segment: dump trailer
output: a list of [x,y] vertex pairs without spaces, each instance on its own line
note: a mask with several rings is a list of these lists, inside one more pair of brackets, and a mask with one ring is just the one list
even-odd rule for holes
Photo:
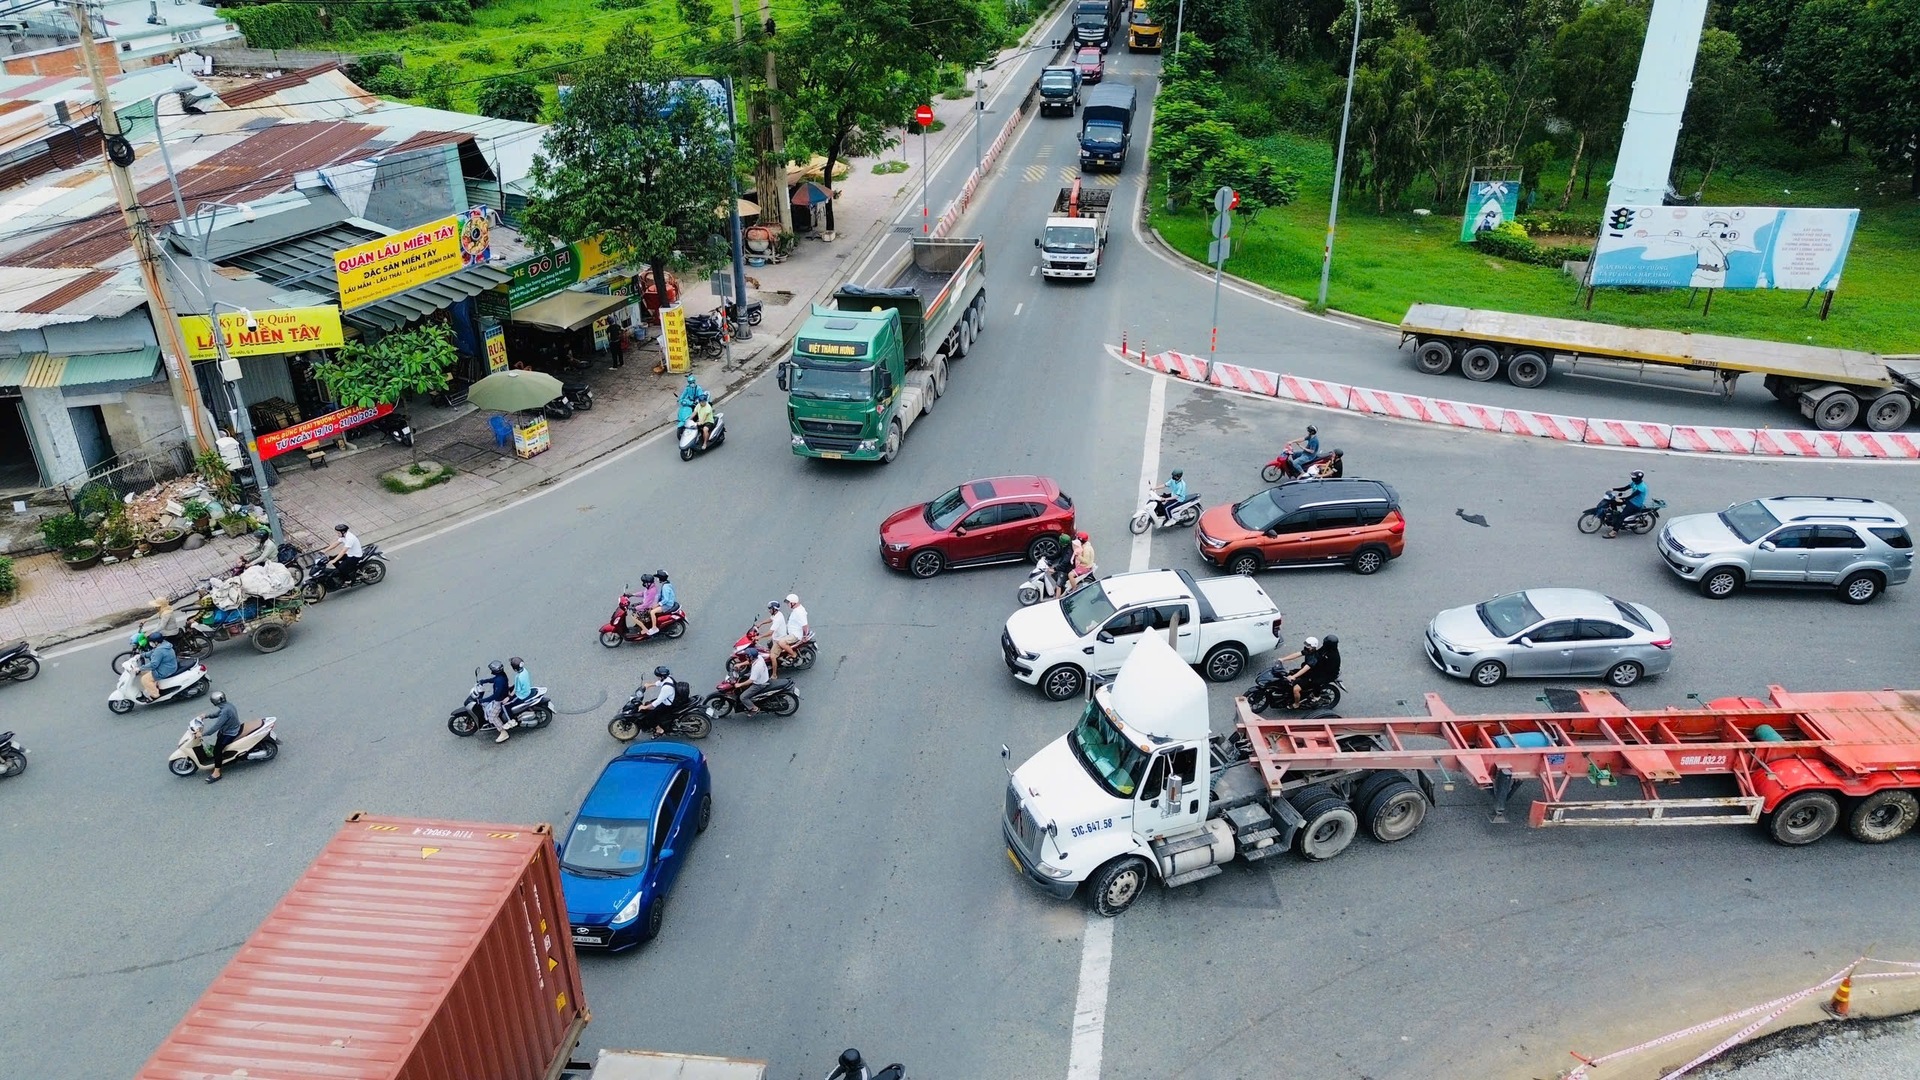
[[1128,31],[1128,47],[1130,52],[1150,51],[1159,52],[1162,46],[1162,29],[1159,19],[1154,16],[1149,9],[1150,0],[1131,0]]
[[834,307],[814,306],[795,338],[791,355],[776,367],[778,386],[787,393],[792,453],[819,458],[892,462],[907,431],[917,419],[930,413],[946,389],[950,362],[966,356],[984,325],[986,268],[983,241],[977,238],[916,238],[879,276],[883,286],[844,285],[834,294]]
[[1401,323],[1401,344],[1414,343],[1414,366],[1425,374],[1442,375],[1456,368],[1473,381],[1489,381],[1504,373],[1512,384],[1530,389],[1544,384],[1556,364],[1566,374],[1639,381],[1656,372],[1699,373],[1706,390],[1730,398],[1739,375],[1757,372],[1774,398],[1795,408],[1821,430],[1842,431],[1859,422],[1872,431],[1895,431],[1906,425],[1920,395],[1920,360],[1885,358],[1866,352],[1724,336],[1631,327],[1429,304],[1414,304]]
[[1112,189],[1083,187],[1077,179],[1072,185],[1060,189],[1041,236],[1034,241],[1041,250],[1041,275],[1047,278],[1094,279],[1102,262],[1107,240]]
[[589,1017],[563,902],[557,853],[548,827],[355,816],[350,817],[136,1075],[138,1080],[204,1080],[209,1077],[351,1077],[366,1080],[557,1080],[566,1070]]
[[589,1074],[579,1074],[582,1080],[714,1080],[766,1080],[767,1064],[761,1061],[648,1051],[601,1049]]
[[1076,728],[1011,772],[1002,829],[1011,860],[1031,881],[1062,899],[1086,882],[1092,907],[1105,916],[1125,911],[1153,877],[1172,887],[1214,876],[1234,858],[1253,862],[1289,850],[1312,862],[1340,855],[1363,830],[1381,843],[1405,840],[1420,829],[1439,791],[1469,783],[1490,793],[1494,822],[1505,822],[1509,800],[1529,780],[1541,788],[1527,815],[1532,826],[1760,824],[1777,843],[1809,845],[1841,826],[1863,843],[1889,842],[1912,830],[1920,813],[1920,691],[1797,693],[1770,686],[1768,698],[1719,698],[1700,708],[1632,710],[1608,690],[1562,691],[1567,711],[1462,718],[1429,693],[1426,718],[1260,717],[1237,698],[1238,724],[1227,736],[1210,735],[1203,683],[1158,636],[1138,644],[1112,685],[1095,689]]
[[1119,172],[1124,170],[1137,101],[1135,88],[1125,85],[1101,84],[1087,93],[1082,111],[1082,127],[1079,138],[1079,163],[1082,173],[1098,168]]

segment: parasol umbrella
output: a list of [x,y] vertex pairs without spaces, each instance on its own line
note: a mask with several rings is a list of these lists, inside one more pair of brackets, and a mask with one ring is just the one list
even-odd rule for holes
[[539,408],[563,393],[561,380],[543,372],[527,370],[511,370],[491,374],[471,385],[466,399],[480,409],[499,412],[515,412]]
[[791,201],[794,206],[811,207],[833,200],[833,193],[820,183],[809,180],[800,183],[794,189]]
[[[736,203],[739,216],[743,218],[754,217],[762,211],[757,203],[741,197]],[[715,216],[724,218],[728,216],[728,208],[723,204],[715,208]]]

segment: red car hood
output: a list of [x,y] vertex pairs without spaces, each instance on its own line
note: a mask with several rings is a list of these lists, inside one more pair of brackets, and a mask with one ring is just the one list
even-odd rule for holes
[[899,510],[888,516],[880,526],[881,542],[902,543],[914,543],[924,541],[940,535],[930,528],[926,521],[923,504],[917,504]]

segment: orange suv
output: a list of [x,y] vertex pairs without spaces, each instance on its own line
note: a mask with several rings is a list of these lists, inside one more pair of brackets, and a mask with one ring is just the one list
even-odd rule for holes
[[1267,567],[1345,564],[1362,575],[1375,573],[1404,550],[1405,522],[1396,492],[1388,485],[1374,480],[1341,478],[1294,481],[1270,488],[1232,506],[1217,506],[1204,512],[1194,530],[1199,553],[1206,562],[1234,573],[1250,574]]

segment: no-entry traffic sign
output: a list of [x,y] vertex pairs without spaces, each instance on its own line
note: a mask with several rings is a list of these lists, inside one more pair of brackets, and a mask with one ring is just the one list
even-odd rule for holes
[[934,113],[930,104],[923,104],[916,107],[914,117],[916,123],[923,128],[929,128],[934,121]]

